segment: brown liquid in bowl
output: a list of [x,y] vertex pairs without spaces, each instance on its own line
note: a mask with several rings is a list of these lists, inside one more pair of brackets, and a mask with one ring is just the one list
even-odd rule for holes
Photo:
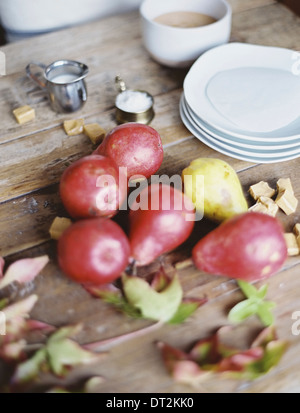
[[199,27],[213,23],[217,21],[216,19],[208,15],[196,12],[184,11],[178,11],[174,12],[169,12],[161,15],[155,18],[154,21],[161,24],[174,27],[181,28],[192,28]]

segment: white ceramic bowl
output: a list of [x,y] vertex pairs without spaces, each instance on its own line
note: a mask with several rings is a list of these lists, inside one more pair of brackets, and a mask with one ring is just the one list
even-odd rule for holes
[[[172,67],[188,67],[204,52],[211,48],[228,42],[231,31],[231,19],[232,13],[230,5],[224,0],[144,0],[140,7],[140,13],[142,21],[142,29],[143,41],[146,49],[153,58],[160,63]],[[168,26],[156,22],[153,20],[164,13],[186,11],[196,12],[208,15],[216,19],[216,22],[204,26],[189,28],[183,28]]]

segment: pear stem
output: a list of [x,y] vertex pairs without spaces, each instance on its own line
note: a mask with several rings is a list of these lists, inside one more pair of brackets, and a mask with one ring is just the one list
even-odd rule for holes
[[194,265],[192,258],[191,257],[183,261],[177,262],[175,265],[176,270],[181,270],[189,267],[193,265]]

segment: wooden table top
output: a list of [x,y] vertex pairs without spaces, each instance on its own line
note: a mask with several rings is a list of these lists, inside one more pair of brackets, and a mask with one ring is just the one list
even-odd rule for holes
[[[111,306],[91,297],[81,286],[68,280],[59,269],[56,261],[55,242],[50,239],[48,229],[54,217],[65,214],[58,193],[58,182],[63,171],[72,161],[92,152],[93,146],[84,134],[68,138],[62,127],[62,121],[80,116],[87,122],[97,122],[108,131],[116,126],[114,107],[115,91],[114,78],[119,73],[131,88],[142,88],[154,95],[156,116],[151,124],[161,135],[164,146],[164,161],[159,173],[178,174],[196,157],[217,157],[227,161],[237,171],[246,195],[251,184],[264,180],[274,186],[280,177],[290,177],[295,189],[295,194],[300,200],[299,159],[275,164],[254,164],[220,154],[200,142],[184,127],[179,114],[179,103],[184,77],[188,71],[163,67],[150,58],[142,46],[138,12],[108,18],[89,24],[33,38],[0,48],[6,55],[7,75],[0,80],[0,228],[1,234],[0,253],[9,263],[18,258],[48,254],[52,260],[36,279],[31,289],[40,297],[32,313],[33,317],[57,326],[82,322],[84,327],[76,339],[82,343],[118,336],[141,328],[152,323],[132,319],[115,311]],[[209,392],[247,393],[260,392],[300,392],[300,337],[292,334],[292,313],[300,310],[300,256],[288,258],[283,269],[267,281],[269,285],[268,298],[277,304],[274,312],[278,337],[289,341],[289,347],[278,366],[263,377],[252,382],[215,378],[207,379],[197,389],[174,382],[161,362],[161,357],[154,343],[159,339],[186,350],[198,339],[212,334],[218,327],[228,324],[227,309],[240,300],[242,296],[235,282],[227,278],[210,276],[200,272],[193,265],[179,266],[178,271],[185,295],[200,297],[206,295],[209,301],[183,324],[176,326],[166,325],[141,337],[132,339],[111,348],[107,357],[93,367],[77,369],[73,376],[100,375],[106,380],[96,389],[101,393],[124,392],[169,393]],[[300,50],[300,19],[283,5],[273,0],[230,0],[233,10],[232,41],[283,47]],[[24,69],[28,62],[33,60],[48,63],[61,58],[83,61],[91,68],[87,80],[89,96],[85,107],[75,115],[59,115],[53,112],[41,93],[26,77]],[[12,108],[29,103],[36,111],[36,119],[28,124],[18,125],[12,115]],[[277,215],[288,233],[296,222],[300,222],[300,206],[295,213],[287,217],[281,211]],[[190,250],[181,248],[165,257],[165,262],[172,264],[188,259]],[[244,323],[244,340],[259,324],[255,318]],[[143,270],[145,274],[158,267],[159,260],[149,268]],[[25,293],[22,288],[15,296],[18,300]],[[203,234],[210,227],[203,222]]]

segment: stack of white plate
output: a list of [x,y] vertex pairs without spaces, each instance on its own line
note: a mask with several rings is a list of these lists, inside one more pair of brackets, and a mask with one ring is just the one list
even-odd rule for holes
[[180,113],[183,122],[194,136],[215,150],[232,157],[256,163],[271,163],[289,160],[300,156],[300,53],[287,49],[236,43],[231,43],[212,49],[205,53],[193,64],[184,81],[184,90],[180,103]]

